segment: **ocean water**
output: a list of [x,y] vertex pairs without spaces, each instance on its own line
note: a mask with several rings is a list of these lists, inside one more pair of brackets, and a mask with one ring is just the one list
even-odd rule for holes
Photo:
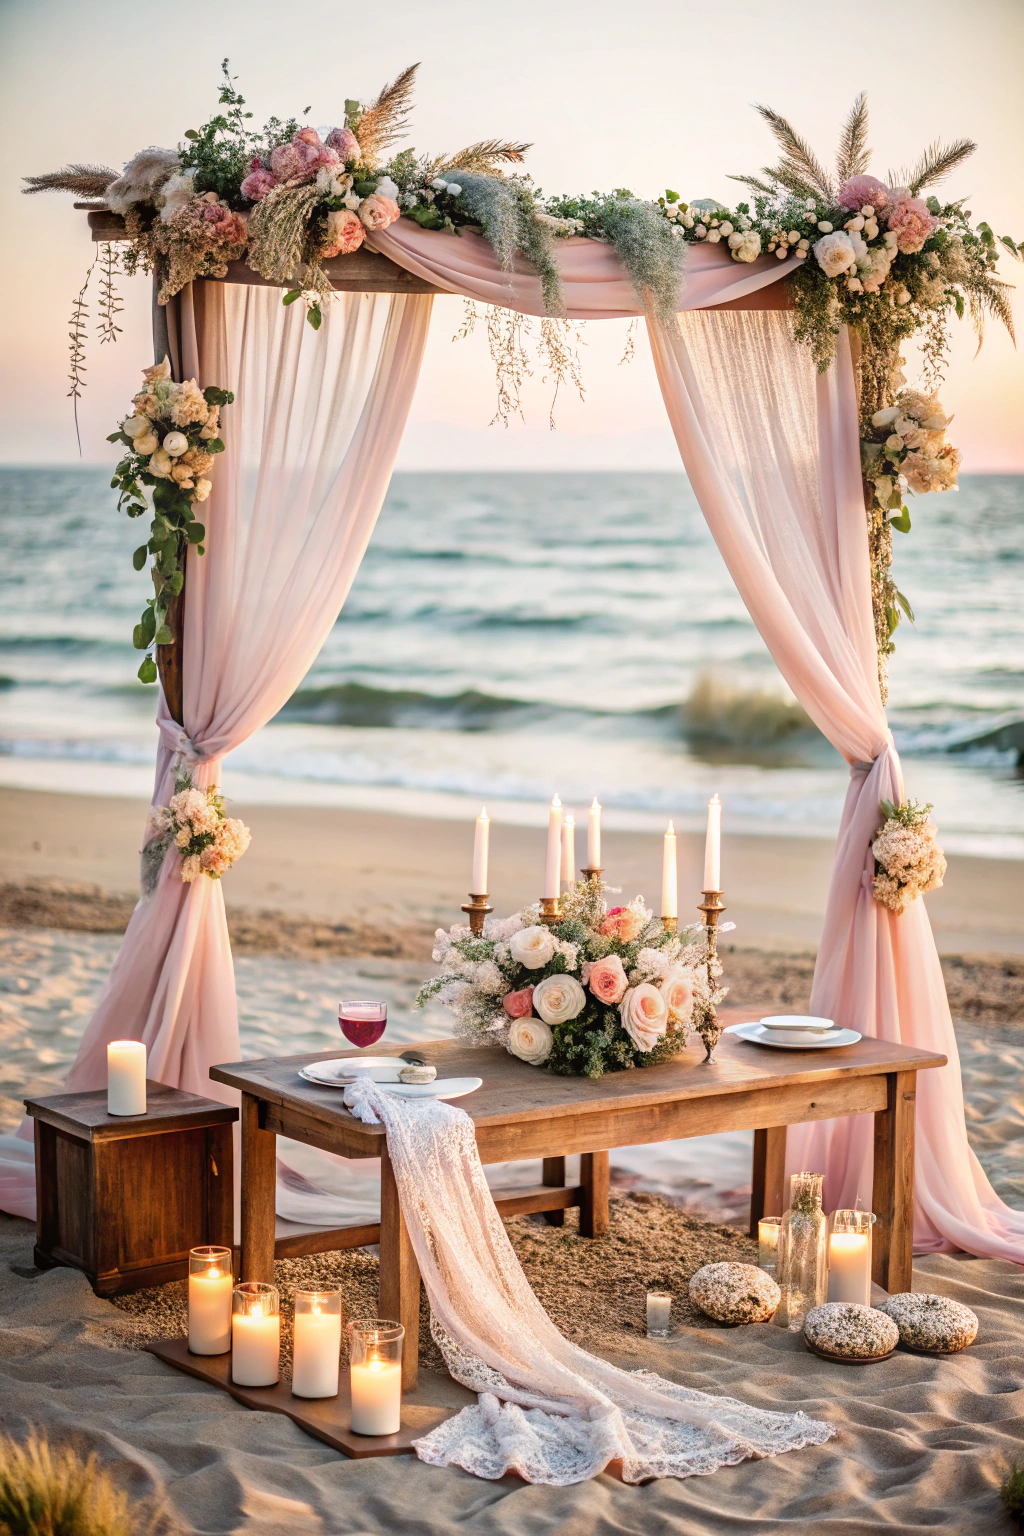
[[[601,798],[610,825],[660,830],[667,816],[695,829],[709,793],[720,792],[732,830],[828,836],[837,825],[848,774],[833,750],[809,726],[782,683],[727,574],[683,474],[432,474],[397,474],[348,602],[309,676],[280,716],[230,757],[225,782],[237,799],[381,806],[433,815],[470,814],[483,799],[500,819],[537,822],[555,789],[570,807]],[[0,783],[148,793],[155,744],[154,691],[137,684],[130,635],[148,584],[130,565],[138,529],[117,513],[105,470],[0,468]],[[1024,659],[1024,476],[964,477],[959,493],[921,498],[912,506],[913,534],[896,542],[897,580],[916,608],[916,626],[902,625],[891,670],[890,716],[912,797],[932,801],[947,849],[1024,858]]]

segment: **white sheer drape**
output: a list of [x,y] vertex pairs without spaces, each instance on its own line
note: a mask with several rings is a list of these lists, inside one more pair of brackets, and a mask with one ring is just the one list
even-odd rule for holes
[[[999,1202],[967,1142],[957,1048],[936,948],[922,900],[898,917],[872,899],[870,840],[879,823],[879,800],[904,798],[903,778],[879,695],[859,454],[857,404],[848,336],[841,334],[836,366],[816,376],[808,350],[794,343],[787,312],[682,313],[673,329],[648,321],[659,381],[687,474],[741,596],[781,672],[806,711],[851,766],[851,780],[839,833],[811,1000],[813,1011],[876,1037],[945,1053],[949,1064],[918,1077],[915,1245],[920,1249],[962,1248],[979,1255],[1024,1261],[1024,1217]],[[873,1150],[871,1118],[859,1116],[790,1129],[788,1166],[824,1170],[828,1207],[849,1206],[870,1193]]]
[[[204,556],[189,551],[185,606],[183,731],[170,719],[161,699],[159,748],[154,803],[165,803],[173,790],[174,763],[187,765],[202,787],[220,782],[220,760],[273,716],[297,687],[325,640],[352,584],[384,498],[422,361],[432,302],[430,296],[347,294],[328,307],[318,334],[306,324],[301,304],[284,307],[277,288],[204,282],[182,291],[171,324],[174,375],[232,389],[237,400],[222,413],[226,453],[214,466],[212,495],[203,508],[208,537]],[[235,986],[221,884],[206,877],[184,886],[174,857],[166,860],[154,892],[139,902],[67,1083],[68,1090],[96,1089],[106,1081],[105,1046],[111,1038],[139,1038],[147,1045],[150,1077],[209,1097],[222,1093],[208,1080],[209,1065],[239,1058]],[[32,1217],[35,1203],[32,1169],[22,1158],[0,1164],[0,1209]]]

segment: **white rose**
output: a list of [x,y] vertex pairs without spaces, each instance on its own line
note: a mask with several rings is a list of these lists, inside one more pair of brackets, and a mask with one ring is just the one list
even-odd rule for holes
[[449,195],[453,197],[457,197],[461,195],[462,191],[462,187],[460,184],[452,183],[448,183],[447,190]]
[[512,958],[519,964],[529,969],[542,969],[553,957],[555,950],[555,940],[547,926],[535,925],[520,930],[511,937],[509,945]]
[[864,228],[865,221],[863,215],[857,215],[844,223],[844,229],[848,230],[859,231]]
[[399,189],[396,183],[389,176],[385,176],[377,183],[376,194],[380,196],[385,196],[397,201],[399,194]]
[[623,1028],[638,1049],[648,1053],[666,1033],[669,1017],[668,1003],[659,990],[649,983],[642,983],[626,991],[619,1005],[620,1019]]
[[583,988],[575,977],[565,974],[553,974],[542,979],[534,989],[533,998],[533,1008],[543,1021],[549,1025],[561,1024],[577,1017],[586,1004],[586,996]]
[[530,1064],[541,1065],[550,1055],[553,1042],[551,1030],[544,1021],[534,1018],[520,1018],[512,1022],[507,1039],[507,1047],[511,1053]]
[[873,240],[877,238],[879,233],[879,227],[876,220],[870,219],[865,221],[864,230],[864,235],[869,240]]
[[873,205],[869,204],[862,205],[860,212],[865,218],[870,217],[874,214],[875,211]]
[[721,238],[721,234],[718,228],[713,228],[708,231],[707,238],[708,242],[713,244],[719,242]]
[[173,458],[179,457],[187,451],[189,446],[187,437],[179,431],[172,431],[165,436],[163,444],[163,450]]
[[890,427],[900,413],[899,407],[894,406],[880,410],[873,415],[871,419],[871,424],[877,428]]
[[152,454],[147,467],[149,472],[159,478],[169,478],[173,467],[171,458],[159,445]]
[[817,223],[817,228],[821,233],[826,234],[833,232],[833,227],[832,223],[826,220],[819,220]]
[[143,455],[153,454],[160,449],[160,440],[156,433],[150,428],[150,430],[135,437],[133,445],[136,452]]
[[894,449],[901,449],[904,445],[901,437],[897,434],[893,433],[886,439],[885,446]]
[[723,221],[720,227],[721,233],[726,236],[730,236],[733,232],[734,226],[730,221]]
[[686,229],[693,229],[695,222],[693,216],[688,211],[682,215],[681,221]]
[[206,478],[201,478],[197,480],[192,497],[193,502],[204,502],[209,495],[212,487],[212,482]]
[[849,292],[856,293],[863,291],[863,286],[860,279],[854,276],[847,277],[846,287]]
[[145,416],[134,415],[122,422],[122,429],[127,436],[134,440],[152,430],[149,419]]
[[819,265],[828,277],[834,278],[851,266],[855,261],[854,249],[849,235],[843,232],[826,233],[814,246],[814,253]]
[[706,237],[707,233],[707,228],[703,223],[699,223],[695,227],[694,231],[698,239],[702,239]]
[[789,249],[787,245],[781,245],[776,252],[777,259],[786,259],[789,253]]

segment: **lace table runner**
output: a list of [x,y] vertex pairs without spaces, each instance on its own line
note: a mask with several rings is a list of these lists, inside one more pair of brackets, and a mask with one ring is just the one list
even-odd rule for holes
[[825,1442],[836,1428],[806,1416],[755,1409],[737,1400],[693,1391],[646,1371],[628,1372],[586,1352],[560,1335],[529,1286],[486,1184],[470,1117],[458,1107],[432,1099],[404,1100],[361,1078],[345,1092],[345,1104],[366,1123],[383,1123],[404,1217],[431,1307],[431,1329],[454,1379],[479,1394],[477,1406],[467,1407],[414,1444],[419,1458],[434,1465],[454,1464],[489,1480],[514,1471],[531,1483],[566,1485],[586,1480],[620,1457],[625,1482],[707,1473],[750,1457],[762,1457]]

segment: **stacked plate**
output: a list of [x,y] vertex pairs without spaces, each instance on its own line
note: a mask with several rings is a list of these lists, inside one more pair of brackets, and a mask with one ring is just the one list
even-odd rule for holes
[[378,1057],[360,1056],[311,1063],[299,1069],[299,1077],[317,1086],[344,1089],[361,1076],[368,1076],[381,1085],[389,1092],[405,1098],[428,1098],[451,1099],[462,1097],[478,1089],[482,1084],[482,1079],[475,1077],[438,1079],[426,1084],[405,1084],[399,1081],[399,1070],[408,1063],[400,1057]]
[[798,1050],[825,1049],[854,1044],[862,1038],[856,1030],[837,1028],[832,1020],[817,1017],[782,1015],[765,1017],[759,1022],[729,1026],[729,1031],[746,1041],[781,1049]]

